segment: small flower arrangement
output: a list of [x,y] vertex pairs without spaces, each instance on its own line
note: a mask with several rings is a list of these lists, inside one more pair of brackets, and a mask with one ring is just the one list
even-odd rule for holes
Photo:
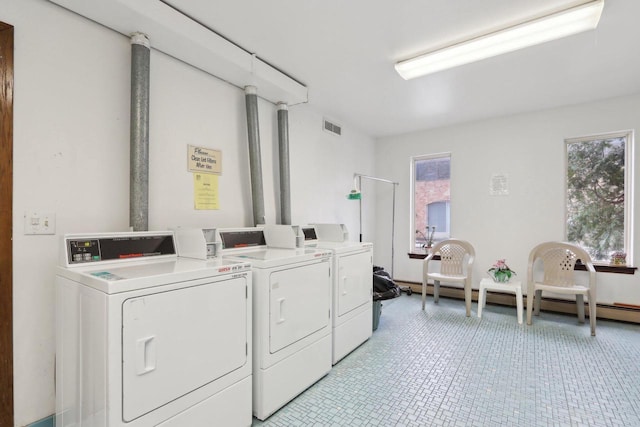
[[506,259],[499,259],[488,271],[488,273],[492,279],[496,282],[501,283],[505,283],[509,281],[513,275],[516,275],[516,272],[510,269],[510,268],[506,263]]
[[621,251],[616,251],[611,253],[611,260],[610,264],[613,265],[626,265],[626,253],[625,253]]
[[420,231],[416,229],[416,234],[420,235],[426,241],[420,246],[424,249],[425,248],[430,248],[433,246],[434,240],[434,235],[436,227],[434,226],[431,227],[431,232],[429,232],[429,225],[427,225],[426,228],[426,235]]

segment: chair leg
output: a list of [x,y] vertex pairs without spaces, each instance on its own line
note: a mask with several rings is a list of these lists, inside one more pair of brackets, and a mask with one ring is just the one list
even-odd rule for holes
[[534,305],[534,315],[539,316],[541,300],[542,292],[542,290],[536,290],[535,292]]
[[522,290],[520,286],[518,286],[516,290],[516,296],[517,314],[518,324],[522,324],[523,322],[523,313],[522,315],[523,307],[523,301]]
[[590,324],[591,332],[591,336],[595,336],[596,334],[596,303],[594,295],[594,294],[595,293],[590,291],[589,294],[588,298],[589,308]]
[[426,294],[427,282],[425,278],[422,283],[422,309],[424,312],[425,308]]
[[434,302],[437,303],[439,302],[439,295],[440,285],[440,281],[436,280],[434,280]]
[[465,297],[466,313],[466,317],[470,317],[472,300],[472,291],[471,284],[469,283],[465,283],[464,289]]
[[532,323],[533,302],[535,292],[528,292],[527,297],[527,325],[531,325]]
[[582,294],[577,294],[576,297],[576,303],[578,319],[580,323],[584,323],[585,321],[585,314],[584,299],[584,295]]
[[485,303],[486,295],[486,288],[481,284],[479,289],[478,298],[478,306],[477,315],[480,319],[482,315],[482,311]]

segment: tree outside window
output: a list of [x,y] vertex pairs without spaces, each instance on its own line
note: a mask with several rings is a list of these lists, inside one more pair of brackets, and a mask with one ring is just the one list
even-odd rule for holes
[[566,195],[566,237],[568,241],[580,245],[588,251],[594,261],[609,261],[612,252],[627,252],[629,240],[627,222],[629,217],[627,204],[630,183],[628,179],[629,168],[628,154],[631,137],[631,132],[625,132],[591,137],[570,139],[566,141],[567,158]]

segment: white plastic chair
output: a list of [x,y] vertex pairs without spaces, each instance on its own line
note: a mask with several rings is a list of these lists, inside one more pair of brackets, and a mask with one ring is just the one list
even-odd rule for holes
[[[596,319],[596,273],[590,257],[586,251],[575,245],[562,242],[546,242],[536,246],[530,253],[528,264],[527,287],[527,324],[532,325],[532,313],[539,315],[542,291],[546,291],[561,294],[574,294],[576,299],[578,319],[583,324],[585,320],[584,295],[588,296],[591,335],[595,337]],[[574,277],[574,266],[578,259],[585,265],[589,273],[588,286],[576,284]],[[542,281],[534,280],[533,273],[534,265],[537,260],[541,260],[543,265],[543,276]]]
[[[470,317],[472,294],[472,267],[475,256],[475,251],[472,245],[467,241],[456,239],[450,239],[439,242],[435,245],[430,253],[425,259],[423,263],[422,288],[422,310],[425,310],[426,289],[429,278],[434,281],[434,302],[438,304],[439,298],[439,294],[440,282],[460,283],[464,285],[465,300],[466,308],[466,316]],[[440,256],[440,268],[439,272],[429,272],[429,264],[438,253]]]

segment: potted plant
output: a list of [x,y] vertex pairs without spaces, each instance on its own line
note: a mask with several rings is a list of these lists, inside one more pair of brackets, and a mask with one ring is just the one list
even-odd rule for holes
[[431,233],[429,230],[430,228],[428,224],[426,227],[426,235],[420,231],[416,229],[416,234],[420,235],[424,240],[425,242],[421,244],[421,248],[424,249],[428,249],[432,248],[434,241],[434,235],[436,227],[434,226],[431,227]]
[[500,283],[504,283],[509,282],[512,276],[516,275],[516,272],[511,269],[506,263],[506,259],[499,259],[488,271],[489,276],[496,282]]

